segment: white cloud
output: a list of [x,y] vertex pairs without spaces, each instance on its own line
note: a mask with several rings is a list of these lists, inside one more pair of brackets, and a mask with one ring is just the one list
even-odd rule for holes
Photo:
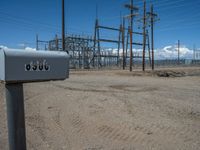
[[[178,50],[177,45],[171,45],[158,49],[155,50],[155,59],[177,59],[178,55]],[[188,59],[192,59],[193,57],[193,50],[190,49],[185,46],[181,46],[180,49],[180,58]],[[106,52],[101,53],[104,55],[117,55],[118,51],[118,49],[114,48],[110,48],[106,49]],[[133,52],[135,56],[142,56],[142,49],[137,49],[133,48]],[[24,51],[25,50],[30,51],[36,51],[36,48],[29,47],[25,47]],[[10,49],[7,46],[1,45],[0,44],[0,49]],[[120,47],[120,56],[122,56],[123,51]],[[148,50],[146,50],[146,54],[148,57]],[[130,53],[128,48],[128,55],[128,57]]]
[[[177,59],[178,55],[178,50],[177,45],[170,45],[159,49],[155,49],[155,59]],[[193,57],[193,50],[190,49],[185,46],[181,46],[180,49],[180,59],[192,59]],[[117,55],[118,51],[119,50],[115,48],[113,49],[105,49],[108,51],[103,53],[105,54],[110,53],[110,54]],[[133,48],[133,52],[135,56],[142,56],[142,51],[144,50],[140,49],[137,49]],[[121,57],[123,52],[123,51],[120,47],[120,51],[119,52]],[[146,56],[148,56],[148,49],[146,49]],[[130,53],[129,49],[128,48],[128,57]]]
[[[175,46],[167,46],[161,49],[159,49],[155,50],[155,58],[158,59],[177,59],[178,55],[178,50],[177,46],[173,45]],[[191,59],[193,55],[193,50],[191,50],[185,46],[181,46],[180,49],[180,59],[182,58],[187,59]]]
[[[24,50],[32,51],[36,51],[36,48],[29,47],[25,47]],[[8,48],[7,46],[1,45],[0,44],[0,49],[8,49],[12,50],[14,48]],[[22,48],[21,50],[23,50]]]
[[36,48],[26,47],[25,46],[25,50],[32,51],[36,51]]
[[0,49],[8,49],[8,47],[3,45],[0,45]]
[[18,44],[19,47],[26,47],[26,44],[22,43]]

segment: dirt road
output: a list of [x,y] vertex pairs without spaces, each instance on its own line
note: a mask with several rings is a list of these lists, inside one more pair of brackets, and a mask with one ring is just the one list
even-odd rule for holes
[[[134,76],[133,73],[118,71],[107,71],[75,72],[71,72],[70,78],[66,81],[24,84],[27,136],[27,142],[28,150],[122,150],[196,150],[200,149],[200,76],[190,76],[175,78],[164,78],[148,75]],[[1,97],[0,104],[0,115],[1,119],[0,126],[0,150],[8,150],[7,142],[5,114],[5,103],[3,99],[3,85],[0,85],[0,92]]]

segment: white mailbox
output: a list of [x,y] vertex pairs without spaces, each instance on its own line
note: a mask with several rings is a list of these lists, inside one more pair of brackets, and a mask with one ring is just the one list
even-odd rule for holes
[[57,52],[51,51],[32,51],[20,50],[4,49],[0,49],[0,80],[4,81],[8,83],[27,82],[45,81],[52,80],[63,80],[69,77],[69,57],[67,53],[66,52],[56,51]]

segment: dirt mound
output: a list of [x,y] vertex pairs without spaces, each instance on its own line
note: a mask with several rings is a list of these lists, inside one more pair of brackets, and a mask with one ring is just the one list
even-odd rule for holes
[[167,70],[164,70],[160,71],[156,71],[153,73],[159,77],[182,77],[186,76],[186,72],[182,71],[177,71]]
[[180,69],[160,70],[154,71],[153,74],[159,77],[178,77],[193,76],[200,76],[200,69],[198,68],[183,68],[185,69]]

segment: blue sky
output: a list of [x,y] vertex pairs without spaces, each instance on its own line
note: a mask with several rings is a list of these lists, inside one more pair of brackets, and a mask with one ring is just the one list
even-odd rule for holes
[[[2,45],[14,48],[20,48],[24,44],[30,47],[35,47],[35,35],[38,33],[41,40],[48,40],[54,38],[55,34],[61,35],[61,0],[0,0],[0,45]],[[169,45],[173,45],[177,43],[177,40],[180,40],[182,44],[192,49],[194,43],[198,47],[200,47],[200,38],[199,40],[200,31],[199,27],[200,23],[200,0],[147,0],[147,11],[149,10],[150,2],[154,4],[155,10],[158,14],[160,19],[155,25],[155,48],[161,48]],[[101,25],[104,25],[114,27],[119,27],[120,19],[120,14],[125,15],[129,12],[124,8],[124,4],[129,2],[129,0],[66,0],[66,32],[70,34],[93,35],[94,31],[94,26],[96,14],[96,5],[98,5],[98,16]],[[142,0],[134,0],[134,3],[141,9],[140,14],[137,20],[141,17],[142,5]],[[104,36],[116,38],[118,34],[106,32]],[[135,30],[141,25],[137,22],[134,22]],[[140,37],[135,37],[135,39],[140,40]]]

